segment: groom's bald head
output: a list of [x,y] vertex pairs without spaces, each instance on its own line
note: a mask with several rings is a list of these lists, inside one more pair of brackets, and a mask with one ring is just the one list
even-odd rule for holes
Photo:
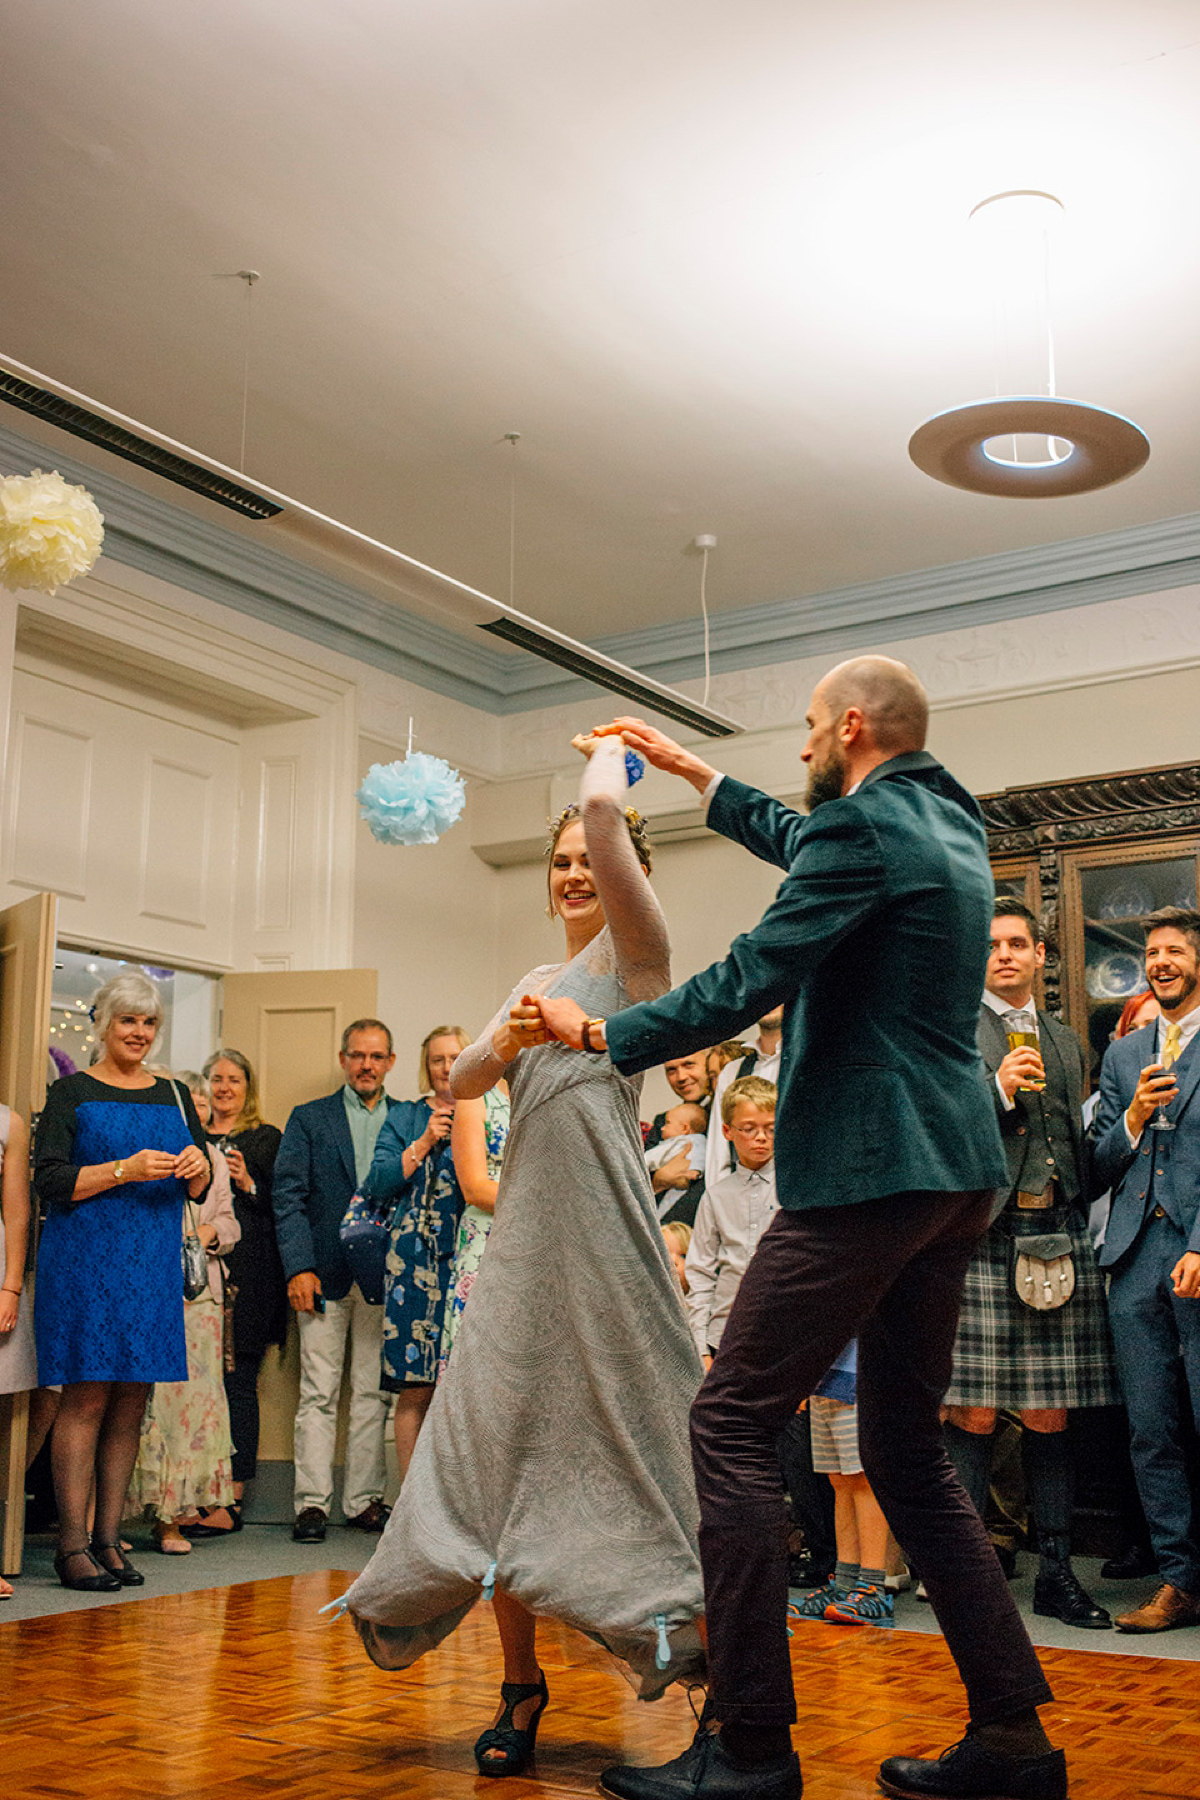
[[927,695],[913,671],[900,661],[879,655],[868,655],[844,661],[828,673],[814,690],[814,700],[820,699],[836,721],[852,707],[862,712],[864,725],[875,746],[889,756],[922,749],[926,739],[929,709]]

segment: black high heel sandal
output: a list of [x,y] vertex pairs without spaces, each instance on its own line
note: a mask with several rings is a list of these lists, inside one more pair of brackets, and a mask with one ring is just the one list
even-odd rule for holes
[[[119,1591],[122,1585],[118,1577],[100,1564],[86,1545],[77,1550],[57,1552],[54,1557],[54,1567],[61,1585],[65,1588],[75,1591],[95,1593],[110,1593]],[[74,1558],[83,1558],[92,1566],[93,1574],[71,1577],[67,1572],[68,1565]]]
[[[144,1585],[145,1578],[142,1573],[135,1568],[119,1545],[104,1545],[94,1540],[91,1546],[91,1555],[99,1567],[114,1578],[120,1587],[131,1587]],[[113,1554],[117,1559],[117,1566],[111,1567],[103,1558],[108,1554]]]
[[[520,1774],[533,1756],[539,1722],[548,1700],[548,1691],[544,1671],[534,1684],[502,1683],[500,1692],[506,1708],[497,1724],[482,1733],[475,1743],[474,1752],[479,1773],[488,1777],[502,1777]],[[540,1701],[523,1729],[518,1729],[513,1722],[515,1707],[538,1696]]]
[[182,1537],[197,1541],[226,1537],[243,1529],[242,1502],[226,1502],[225,1508],[232,1522],[229,1527],[211,1525],[206,1522],[209,1515],[220,1508],[198,1508],[198,1522],[182,1524],[179,1528]]

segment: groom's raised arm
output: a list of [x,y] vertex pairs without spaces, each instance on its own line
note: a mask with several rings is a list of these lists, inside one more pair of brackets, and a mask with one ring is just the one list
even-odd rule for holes
[[744,847],[757,857],[776,866],[790,869],[799,851],[801,834],[807,821],[805,817],[766,794],[729,776],[722,776],[709,802],[706,821],[710,828]]

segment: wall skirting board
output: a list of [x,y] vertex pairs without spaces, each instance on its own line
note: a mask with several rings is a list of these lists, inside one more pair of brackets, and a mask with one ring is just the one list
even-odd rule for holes
[[[9,471],[48,465],[90,488],[106,517],[106,554],[118,561],[490,714],[507,715],[575,703],[599,691],[528,655],[501,653],[479,634],[452,632],[253,540],[252,528],[231,529],[17,433],[0,422],[0,468]],[[1160,593],[1200,581],[1200,516],[1199,512],[1107,533],[976,559],[719,614],[712,621],[712,667],[717,676],[852,651],[869,645],[1035,617],[1134,595]],[[669,683],[693,680],[704,672],[700,621],[690,618],[593,641],[598,649]]]

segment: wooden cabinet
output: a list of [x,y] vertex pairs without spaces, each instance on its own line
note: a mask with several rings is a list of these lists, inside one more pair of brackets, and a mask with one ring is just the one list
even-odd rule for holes
[[1041,917],[1047,936],[1043,1005],[1066,1019],[1088,1047],[1092,1081],[1127,998],[1145,989],[1142,921],[1148,913],[1164,905],[1197,906],[1200,841],[1200,765],[1186,764],[1002,791],[981,797],[998,890],[1021,895]]

